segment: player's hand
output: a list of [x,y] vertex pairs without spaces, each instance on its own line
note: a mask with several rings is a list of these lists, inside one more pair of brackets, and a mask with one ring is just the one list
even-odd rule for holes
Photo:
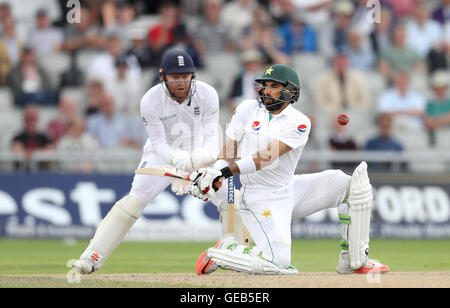
[[193,169],[193,170],[197,170],[200,168],[205,168],[212,164],[212,163],[216,161],[216,157],[212,154],[211,155],[210,151],[203,148],[199,148],[194,150],[191,154],[191,158]]
[[221,182],[224,178],[220,170],[209,168],[202,168],[193,172],[190,176],[192,182],[191,189],[190,193],[195,196],[205,201],[210,199],[214,197],[216,192],[218,191],[222,184]]
[[188,152],[181,150],[174,150],[170,159],[171,164],[177,169],[180,170],[184,170],[188,172],[192,172],[193,170],[190,154]]
[[182,179],[172,179],[171,184],[171,190],[177,195],[182,195],[186,194],[190,192],[190,188],[191,184],[190,182]]

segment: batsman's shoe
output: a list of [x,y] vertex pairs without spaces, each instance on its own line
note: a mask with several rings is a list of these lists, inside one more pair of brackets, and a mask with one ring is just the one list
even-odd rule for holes
[[75,270],[82,274],[89,274],[93,272],[94,272],[94,268],[95,266],[93,261],[89,259],[80,259],[74,262],[74,266]]
[[350,267],[348,258],[348,254],[342,254],[341,252],[336,270],[338,274],[359,274],[378,273],[382,274],[386,273],[390,270],[388,266],[383,264],[378,261],[373,259],[369,259],[364,265],[359,268],[355,270]]
[[[200,256],[197,261],[196,266],[196,273],[199,275],[207,275],[217,270],[218,266],[207,256],[207,251],[209,250],[205,250]],[[237,240],[233,234],[228,234],[218,241],[214,247],[215,248],[220,248],[226,243],[232,241],[232,242],[237,241]]]
[[378,260],[369,259],[363,266],[358,269],[353,271],[353,273],[357,274],[361,274],[376,273],[383,274],[389,272],[389,267],[377,261]]

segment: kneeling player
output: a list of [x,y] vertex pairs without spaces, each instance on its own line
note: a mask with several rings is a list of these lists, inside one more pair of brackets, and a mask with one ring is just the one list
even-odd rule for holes
[[[369,259],[369,239],[370,213],[372,205],[372,191],[367,172],[367,166],[364,161],[357,167],[351,177],[338,170],[329,170],[319,173],[303,175],[293,175],[308,137],[311,125],[308,118],[290,105],[298,100],[300,86],[296,72],[286,65],[272,65],[261,78],[256,80],[260,84],[258,100],[245,101],[239,105],[227,129],[227,143],[213,168],[199,169],[190,176],[194,181],[191,187],[191,194],[204,200],[215,196],[217,188],[223,180],[238,173],[242,184],[240,196],[240,215],[256,246],[248,247],[240,244],[232,234],[224,237],[198,260],[197,274],[206,274],[214,271],[216,267],[255,274],[298,274],[297,269],[291,265],[291,222],[326,208],[337,207],[342,227],[341,251],[337,268],[337,273],[348,273],[387,272],[390,268],[374,260]],[[241,159],[234,162],[238,156],[236,152],[229,149],[238,149]]]

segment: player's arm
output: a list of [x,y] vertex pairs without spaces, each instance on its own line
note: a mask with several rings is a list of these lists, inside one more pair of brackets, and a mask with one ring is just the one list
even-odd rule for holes
[[228,163],[229,164],[231,164],[237,159],[238,155],[237,151],[239,146],[239,141],[235,140],[228,137],[227,136],[225,144],[222,149],[218,156],[218,160],[222,160]]
[[206,109],[202,115],[202,126],[203,142],[202,147],[207,150],[214,153],[215,156],[219,150],[218,139],[219,113],[220,105],[219,101],[219,97],[216,90],[212,88],[206,88],[207,94],[205,109]]
[[167,142],[163,123],[155,113],[151,112],[141,112],[143,123],[144,121],[144,126],[148,136],[152,144],[152,146],[157,155],[164,160],[172,156],[172,149]]
[[291,147],[284,143],[274,138],[269,144],[266,149],[260,151],[256,153],[252,157],[244,158],[236,162],[237,163],[230,164],[229,168],[232,175],[241,174],[246,171],[246,173],[253,173],[250,171],[254,170],[254,172],[262,169],[270,165],[276,161],[280,156],[293,149]]
[[[214,168],[201,169],[191,174],[191,178],[194,183],[191,188],[191,194],[203,200],[207,200],[213,197],[215,193],[220,187],[223,180],[234,175],[243,174],[250,174],[262,169],[270,165],[277,160],[280,156],[289,151],[293,148],[277,139],[273,139],[269,144],[267,148],[258,152],[254,155],[241,159],[234,163],[231,163],[230,165],[219,170]],[[229,139],[230,142],[234,140]],[[232,161],[229,158],[228,161]]]

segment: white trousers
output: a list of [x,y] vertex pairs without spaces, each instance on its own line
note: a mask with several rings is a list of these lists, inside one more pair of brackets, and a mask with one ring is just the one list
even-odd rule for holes
[[338,206],[344,199],[349,186],[351,177],[338,170],[327,170],[319,173],[295,175],[289,184],[285,187],[278,188],[249,185],[241,187],[240,212],[242,221],[249,231],[255,243],[262,251],[262,257],[282,268],[287,268],[291,263],[291,222],[312,214],[321,210]]

